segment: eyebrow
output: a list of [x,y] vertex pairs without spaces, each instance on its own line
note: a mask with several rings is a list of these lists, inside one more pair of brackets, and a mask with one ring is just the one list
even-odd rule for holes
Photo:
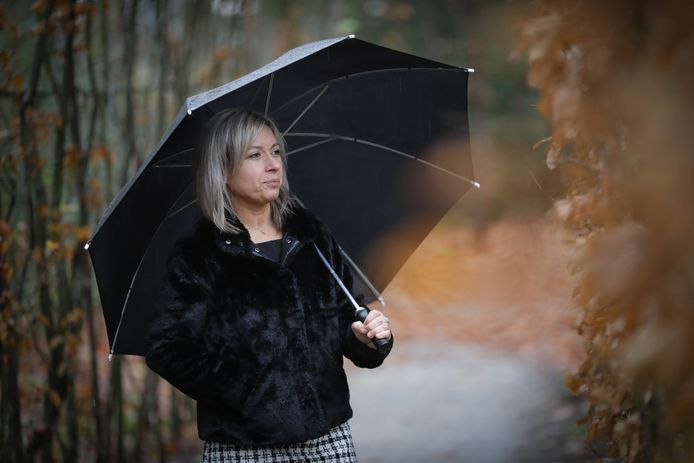
[[[249,150],[254,149],[262,149],[263,147],[264,146],[255,145],[253,146],[251,146],[248,148]],[[274,143],[276,144],[271,145],[271,148],[274,148],[275,146],[279,146],[279,143]]]

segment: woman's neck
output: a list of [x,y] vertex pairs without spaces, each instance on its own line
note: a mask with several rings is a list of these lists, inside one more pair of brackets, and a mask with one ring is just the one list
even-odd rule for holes
[[235,205],[236,212],[239,219],[246,228],[261,229],[265,229],[272,225],[273,225],[270,206],[269,203],[266,207],[258,208],[239,207]]
[[264,206],[256,208],[242,207],[235,205],[236,213],[240,221],[249,232],[252,241],[257,243],[275,239],[281,238],[281,231],[277,228],[272,219],[270,203]]

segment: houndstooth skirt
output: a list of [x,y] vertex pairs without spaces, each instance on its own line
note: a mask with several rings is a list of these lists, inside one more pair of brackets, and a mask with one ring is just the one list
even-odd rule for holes
[[202,459],[202,463],[303,463],[310,462],[333,463],[358,463],[354,448],[349,424],[346,422],[331,429],[323,436],[300,443],[274,447],[240,447],[233,444],[205,441]]

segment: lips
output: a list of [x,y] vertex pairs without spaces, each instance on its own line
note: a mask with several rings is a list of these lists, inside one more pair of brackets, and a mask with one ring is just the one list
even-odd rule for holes
[[265,184],[272,187],[279,187],[281,182],[280,181],[279,179],[272,179],[274,180],[270,180],[263,182]]

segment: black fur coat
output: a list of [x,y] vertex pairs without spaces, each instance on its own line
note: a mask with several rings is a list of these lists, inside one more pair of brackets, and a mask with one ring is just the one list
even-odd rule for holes
[[336,243],[323,224],[304,209],[297,208],[286,223],[281,264],[257,255],[247,231],[234,235],[224,234],[209,221],[201,218],[191,236],[179,242],[170,255],[168,276],[150,325],[146,363],[156,372],[184,393],[197,400],[198,433],[201,440],[227,442],[242,445],[272,445],[299,442],[317,437],[352,417],[348,387],[343,367],[343,354],[359,367],[375,368],[382,363],[387,353],[381,354],[358,341],[351,330],[354,311],[319,258],[311,242],[316,243],[349,288],[353,277],[340,256]]

